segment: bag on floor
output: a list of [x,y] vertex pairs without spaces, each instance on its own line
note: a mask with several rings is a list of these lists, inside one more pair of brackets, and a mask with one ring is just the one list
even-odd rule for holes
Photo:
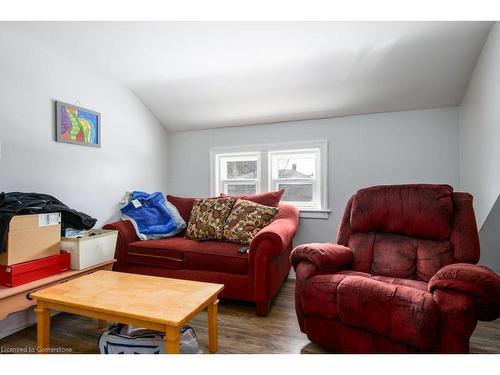
[[[98,341],[99,349],[101,354],[165,354],[165,347],[164,334],[154,331],[122,324],[111,325],[111,327],[100,334]],[[181,328],[180,345],[180,354],[194,354],[201,353],[195,332],[192,327],[187,325]]]

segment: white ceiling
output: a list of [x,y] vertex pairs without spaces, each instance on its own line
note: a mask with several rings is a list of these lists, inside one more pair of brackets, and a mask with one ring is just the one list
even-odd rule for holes
[[[22,34],[63,58],[73,58],[130,89],[153,113],[169,131],[176,131],[350,115],[459,105],[478,56],[492,24],[488,22],[180,22],[20,22],[1,25],[3,29]],[[74,46],[77,52],[68,57],[68,45]]]

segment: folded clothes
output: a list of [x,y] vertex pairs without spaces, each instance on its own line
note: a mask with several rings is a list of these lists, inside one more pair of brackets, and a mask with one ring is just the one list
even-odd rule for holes
[[137,235],[141,240],[156,239],[173,236],[185,229],[186,224],[175,207],[171,203],[166,201],[164,195],[160,192],[150,193],[135,191],[129,197],[129,201],[125,206],[120,209],[122,219],[131,221],[136,231]]
[[69,238],[83,238],[95,236],[95,235],[100,234],[99,230],[80,230],[72,228],[67,228],[64,232],[64,237]]

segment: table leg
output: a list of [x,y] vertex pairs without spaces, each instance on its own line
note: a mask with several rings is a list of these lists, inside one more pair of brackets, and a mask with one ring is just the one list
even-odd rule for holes
[[207,308],[208,312],[208,325],[209,347],[209,352],[214,354],[217,350],[218,342],[217,343],[218,338],[217,327],[217,319],[218,301],[217,299],[210,303]]
[[37,315],[37,352],[41,353],[45,353],[49,347],[50,327],[50,310],[45,308],[43,302],[38,302],[37,307],[35,311]]
[[99,329],[103,329],[107,328],[107,321],[102,319],[97,319],[97,328]]
[[180,345],[179,341],[180,339],[180,335],[179,328],[174,326],[167,326],[166,329],[166,334],[164,338],[166,347],[166,353],[169,354],[178,354],[180,350]]

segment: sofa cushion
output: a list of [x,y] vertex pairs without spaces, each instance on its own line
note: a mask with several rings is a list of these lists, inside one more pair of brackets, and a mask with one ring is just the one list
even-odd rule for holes
[[174,246],[184,237],[175,236],[173,237],[155,240],[136,241],[129,244],[126,251],[126,261],[129,263],[138,264],[175,269],[183,269],[184,253],[178,246]]
[[356,191],[352,205],[350,220],[351,231],[354,233],[359,232],[384,232],[437,240],[443,240],[448,238],[450,234],[453,216],[452,189],[449,185],[431,185],[422,184],[418,185],[407,185],[377,186]]
[[168,201],[176,207],[179,212],[179,213],[186,223],[188,223],[190,218],[192,209],[196,198],[180,197],[169,195],[167,195],[167,201]]
[[234,205],[224,225],[223,232],[223,239],[232,242],[248,245],[257,233],[272,221],[279,209],[275,207],[266,206],[249,201],[240,199],[238,199]]
[[282,190],[276,191],[263,193],[250,195],[228,195],[224,193],[220,193],[220,197],[231,197],[237,199],[241,199],[246,200],[260,204],[266,206],[277,207],[280,202],[285,190],[281,189]]
[[393,277],[379,276],[372,275],[368,273],[348,270],[332,274],[317,275],[311,278],[306,282],[302,298],[303,302],[304,314],[319,316],[329,319],[338,318],[337,309],[337,289],[339,284],[348,276],[357,276],[385,283],[404,286],[416,289],[422,291],[427,291],[428,285],[426,282]]
[[138,241],[130,243],[127,250],[127,261],[130,263],[152,265],[160,267],[173,268],[179,269],[180,268],[237,274],[248,274],[248,254],[240,254],[237,250],[242,246],[234,243],[215,241],[197,241],[188,239],[184,237],[177,236],[158,240]]
[[192,248],[184,252],[184,268],[188,269],[239,274],[248,274],[248,253],[241,254],[237,251],[242,245],[228,242],[212,241],[198,242],[198,246]]
[[233,198],[209,198],[205,199],[196,199],[194,203],[186,233],[186,238],[197,240],[205,240],[214,239],[221,240],[223,237],[223,230],[224,224],[236,200]]

